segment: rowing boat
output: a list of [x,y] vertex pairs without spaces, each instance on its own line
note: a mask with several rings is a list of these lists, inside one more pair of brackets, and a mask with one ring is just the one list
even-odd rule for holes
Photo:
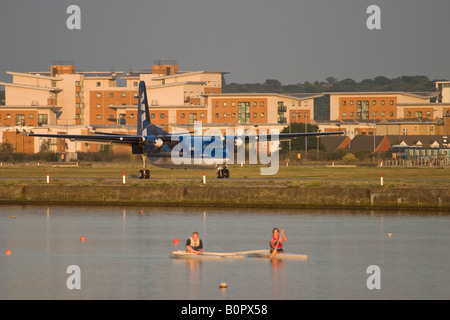
[[172,251],[169,257],[179,259],[193,259],[216,260],[221,260],[222,258],[237,259],[244,259],[247,255],[251,254],[255,254],[262,253],[260,254],[268,253],[268,250],[257,250],[243,251],[223,253],[217,252],[204,252],[201,254],[190,253],[182,250]]
[[169,257],[177,259],[191,259],[210,260],[220,260],[223,258],[222,257],[217,255],[201,254],[189,253],[189,252],[178,250],[180,251],[173,251],[169,256]]
[[[291,260],[307,260],[308,256],[303,254],[289,253],[278,252],[274,259]],[[257,258],[265,258],[269,259],[270,257],[270,251],[269,253],[267,249],[267,252],[262,253],[254,253],[248,254],[248,257]]]

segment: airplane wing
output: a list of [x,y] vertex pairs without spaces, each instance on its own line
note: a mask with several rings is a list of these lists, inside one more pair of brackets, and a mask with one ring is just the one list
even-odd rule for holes
[[[313,136],[323,136],[336,135],[345,134],[345,131],[340,131],[338,132],[313,132],[291,133],[279,133],[278,136],[278,141],[288,141],[297,138]],[[254,139],[260,142],[273,140],[272,139],[273,133],[268,133],[265,135],[245,135],[239,136],[241,135],[231,136],[225,136],[225,139],[231,138],[232,139],[241,139],[243,138]]]
[[57,134],[44,134],[26,133],[27,136],[34,137],[59,138],[67,139],[71,141],[81,141],[103,143],[113,143],[130,145],[137,144],[143,141],[143,137],[135,135],[111,134],[84,135]]

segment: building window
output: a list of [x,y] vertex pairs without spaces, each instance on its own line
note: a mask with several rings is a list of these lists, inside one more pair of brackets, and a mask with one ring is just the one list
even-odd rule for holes
[[257,112],[253,113],[253,118],[257,118],[257,113],[255,113]]
[[76,92],[75,96],[77,97],[81,97],[81,96],[80,92]]
[[381,100],[381,105],[385,105],[385,100]]
[[298,101],[298,106],[300,107],[302,103],[300,102],[302,101]]
[[138,82],[136,81],[134,81],[133,84],[134,87],[137,87],[138,86]]
[[133,119],[134,117],[134,113],[131,113],[130,115],[130,119]]
[[110,120],[114,119],[114,115],[112,114],[110,114],[109,117]]
[[427,111],[426,114],[428,117],[431,116],[431,112]]
[[350,117],[354,117],[354,112],[350,112]]
[[33,119],[34,117],[34,115],[33,114],[29,114],[29,119]]
[[385,117],[385,113],[386,114],[383,110],[381,113],[382,118],[383,117]]
[[[346,100],[343,100],[342,102],[342,106],[346,106]],[[300,107],[300,103],[299,101],[299,105]]]
[[308,101],[304,101],[304,106],[307,107],[308,105]]
[[109,93],[109,97],[112,98],[114,98],[114,93]]
[[394,105],[394,100],[391,100],[389,101],[390,105]]
[[75,84],[76,87],[80,87],[81,86],[81,82],[80,81],[76,81]]
[[261,101],[260,104],[260,106],[264,107],[265,103],[264,105],[264,101]]
[[219,117],[219,113],[215,113],[215,118],[218,118]]
[[197,114],[195,113],[189,113],[188,118],[189,123],[194,123],[197,119]]
[[232,118],[235,118],[236,116],[235,112],[234,114],[233,112],[231,115]]
[[416,111],[415,114],[415,118],[422,118],[422,111]]
[[264,118],[265,117],[265,113],[263,112],[261,112],[261,118]]
[[217,106],[218,108],[219,104],[216,100],[215,105],[216,108]]
[[292,112],[292,117],[295,118],[296,114],[296,112]]
[[409,110],[407,113],[408,118],[409,117],[411,116],[411,112]]
[[99,114],[97,114],[96,117],[97,119],[101,119],[101,115]]
[[6,117],[6,119],[10,119],[11,118],[11,114],[7,114]]
[[80,114],[76,114],[76,119],[80,119]]
[[298,112],[298,117],[301,118],[302,117],[302,113],[300,112]]
[[99,110],[101,108],[101,104],[97,104],[98,105],[96,106]]
[[96,87],[101,87],[101,82],[96,82]]
[[25,126],[25,115],[23,114],[16,114],[16,126]]
[[80,103],[76,103],[76,108],[81,108],[81,104]]
[[295,107],[295,101],[292,101],[291,105],[293,106],[291,107]]
[[98,98],[101,97],[101,93],[97,93],[96,95]]
[[161,113],[160,116],[161,119],[165,118],[165,114],[163,113]]
[[235,106],[235,102],[232,102],[231,105],[233,108]]
[[372,103],[372,105],[376,105],[376,100],[373,100]]
[[377,112],[373,112],[372,115],[374,117],[378,116],[377,115]]
[[183,118],[185,118],[185,113],[181,113],[181,118],[185,119]]
[[253,107],[254,105],[256,108],[257,104],[257,101],[254,101],[253,103]]
[[151,118],[155,118],[155,114],[153,112],[151,115]]
[[46,114],[39,114],[38,117],[38,125],[40,126],[49,124],[48,123],[48,115]]
[[342,115],[342,117],[346,117],[346,112],[343,112]]
[[226,107],[227,107],[227,102],[223,102],[223,106]]
[[394,112],[392,111],[389,113],[390,117],[393,117],[394,116]]
[[201,118],[204,118],[205,116],[204,112],[203,114],[202,112],[200,115]]
[[134,98],[138,98],[138,93],[134,93],[133,97],[134,95]]
[[227,113],[223,113],[223,118],[227,118]]
[[126,93],[124,91],[122,94],[122,97],[126,97]]
[[352,106],[354,105],[354,101],[352,99],[350,102],[351,107]]

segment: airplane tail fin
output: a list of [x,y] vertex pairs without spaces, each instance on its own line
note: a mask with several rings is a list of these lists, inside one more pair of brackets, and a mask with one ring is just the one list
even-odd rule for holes
[[149,108],[146,87],[145,81],[140,81],[139,88],[138,116],[137,127],[137,134],[142,136],[153,135],[157,136],[160,135],[166,135],[166,132],[155,125],[151,123]]

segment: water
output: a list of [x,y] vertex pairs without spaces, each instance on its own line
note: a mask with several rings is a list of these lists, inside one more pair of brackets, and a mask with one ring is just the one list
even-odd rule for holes
[[[450,257],[450,216],[436,212],[421,214],[410,212],[367,211],[182,208],[162,207],[80,207],[2,206],[0,210],[0,299],[271,299],[450,299]],[[264,259],[243,259],[191,261],[171,259],[167,255],[174,250],[184,249],[184,244],[192,231],[199,231],[206,251],[225,252],[261,249],[267,249],[273,227],[284,228],[288,239],[284,246],[287,252],[308,254],[308,261],[279,261],[274,263]],[[69,276],[67,267],[75,264],[81,269],[81,290],[68,290],[66,283]],[[366,272],[369,265],[379,265],[381,289],[368,290],[366,283],[369,276]],[[226,282],[229,289],[219,290],[219,282]],[[13,251],[9,257],[3,253],[6,249]],[[178,245],[173,244],[173,238],[181,239]],[[80,236],[85,236],[87,241],[80,241]]]

